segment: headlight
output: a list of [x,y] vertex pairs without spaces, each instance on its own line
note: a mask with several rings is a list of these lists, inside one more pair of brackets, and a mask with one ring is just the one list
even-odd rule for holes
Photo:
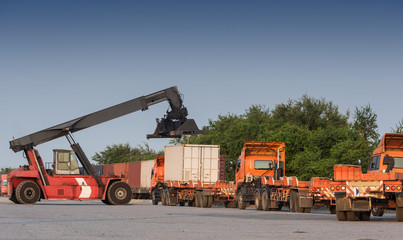
[[345,186],[342,186],[341,189],[342,190],[344,191],[346,188]]
[[388,186],[387,185],[385,189],[388,191],[390,190],[390,187]]

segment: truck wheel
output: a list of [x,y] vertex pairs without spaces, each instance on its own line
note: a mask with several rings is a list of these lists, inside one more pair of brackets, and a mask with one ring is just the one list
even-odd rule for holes
[[14,189],[12,196],[8,199],[11,201],[15,203],[15,204],[19,204],[21,203],[17,201],[15,194],[15,190]]
[[348,220],[347,216],[347,212],[343,211],[336,211],[336,214],[338,221],[346,221]]
[[371,212],[372,211],[363,211],[359,213],[359,217],[361,221],[368,221],[370,220]]
[[259,191],[256,191],[255,194],[255,206],[256,210],[260,210],[264,209],[262,207],[262,200],[261,195]]
[[246,209],[246,207],[247,203],[245,202],[243,197],[241,193],[239,192],[240,193],[236,195],[238,195],[238,202],[237,200],[238,204],[238,208],[242,210]]
[[265,190],[263,190],[262,193],[261,200],[262,210],[265,211],[269,211],[270,209],[270,203],[271,205],[270,199],[269,192]]
[[190,207],[195,207],[195,200],[189,200],[188,205]]
[[106,198],[105,200],[101,200],[104,204],[108,205],[112,205]]
[[213,202],[213,196],[208,196],[208,199],[207,208],[212,208]]
[[210,196],[206,195],[201,195],[202,197],[201,196],[202,201],[201,206],[203,208],[207,208],[208,204],[208,197]]
[[35,182],[31,181],[23,181],[17,186],[15,194],[16,198],[17,201],[22,204],[33,204],[36,202],[40,199],[40,187]]
[[196,192],[196,207],[199,207],[200,208],[202,204],[201,202],[202,198],[201,200],[201,196],[200,192]]
[[163,206],[167,205],[166,204],[166,200],[165,191],[163,188],[163,191],[162,189],[160,193],[161,195],[161,201]]
[[371,211],[372,215],[375,216],[379,216],[379,217],[383,216],[383,215],[385,211],[385,209],[381,208],[372,208]]
[[331,214],[336,214],[336,209],[335,205],[330,205],[329,208]]
[[289,204],[289,208],[291,212],[296,212],[296,193],[295,191],[291,191],[290,196]]
[[157,199],[155,190],[151,192],[153,193],[151,195],[152,199],[152,205],[158,205],[158,200]]
[[359,219],[359,214],[360,216],[359,212],[351,211],[347,211],[347,219],[350,221],[358,221]]
[[130,186],[126,183],[125,182],[117,181],[118,182],[114,182],[108,187],[107,192],[107,200],[113,205],[123,205],[128,204],[131,200],[132,196],[132,192]]
[[396,217],[397,221],[402,222],[403,220],[403,207],[396,207]]

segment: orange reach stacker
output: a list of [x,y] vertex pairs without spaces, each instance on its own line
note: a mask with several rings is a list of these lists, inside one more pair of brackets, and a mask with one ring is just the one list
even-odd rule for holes
[[372,154],[367,173],[362,173],[361,166],[347,165],[334,165],[334,182],[331,183],[331,191],[335,192],[337,217],[339,221],[357,221],[359,220],[366,221],[370,219],[371,211],[373,216],[382,216],[386,209],[396,209],[396,217],[398,221],[403,221],[403,195],[402,191],[403,173],[403,134],[399,133],[386,133],[383,137],[379,145]]
[[[152,105],[166,100],[170,102],[171,109],[164,118],[159,121],[154,134],[146,136],[150,138],[173,137],[180,137],[184,134],[201,133],[194,121],[186,118],[187,110],[182,104],[182,100],[176,86],[134,99],[69,121],[35,133],[10,141],[10,148],[15,152],[23,151],[29,164],[11,171],[8,175],[8,195],[11,201],[22,204],[31,204],[43,199],[99,199],[106,204],[127,204],[132,198],[132,190],[128,184],[115,177],[99,176],[95,171],[79,144],[74,139],[72,133],[125,115],[140,110],[145,110]],[[53,169],[46,169],[42,159],[38,152],[34,147],[39,144],[47,142],[65,136],[69,142],[72,150],[54,150],[54,156]],[[77,158],[80,161],[87,175],[80,175]]]

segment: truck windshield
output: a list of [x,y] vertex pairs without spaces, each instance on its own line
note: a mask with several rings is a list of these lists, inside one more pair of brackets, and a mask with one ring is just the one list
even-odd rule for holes
[[403,168],[403,157],[394,157],[395,163],[394,168]]
[[273,168],[273,161],[269,160],[255,160],[254,162],[254,166],[255,170],[267,170],[271,168]]

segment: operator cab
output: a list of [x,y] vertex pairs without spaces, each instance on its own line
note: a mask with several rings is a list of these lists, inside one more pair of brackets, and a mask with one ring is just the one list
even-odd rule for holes
[[80,174],[79,170],[78,161],[75,152],[70,150],[58,149],[54,149],[53,152],[54,152],[53,165],[53,174],[58,175],[76,175]]

